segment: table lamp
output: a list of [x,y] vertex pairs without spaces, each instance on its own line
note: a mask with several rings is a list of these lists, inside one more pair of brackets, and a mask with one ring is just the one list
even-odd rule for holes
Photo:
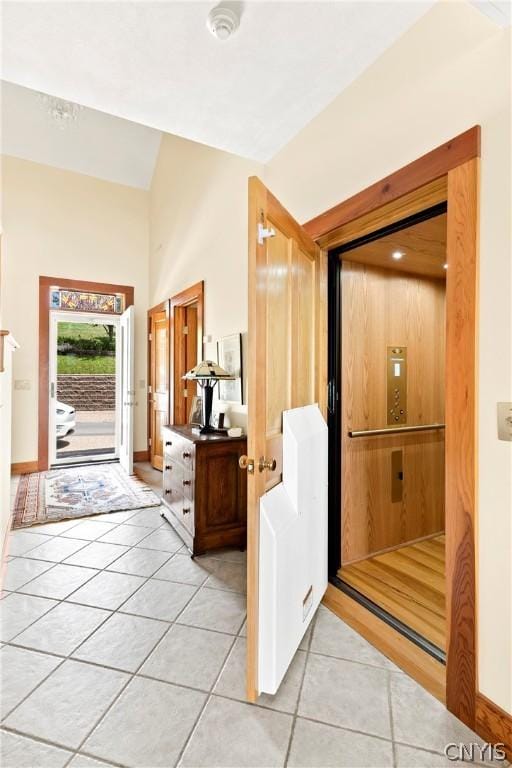
[[207,360],[201,362],[185,374],[182,378],[191,381],[196,381],[202,390],[202,425],[199,434],[206,434],[215,432],[214,428],[210,426],[210,421],[212,412],[213,394],[214,388],[218,381],[223,380],[234,380],[236,377],[226,371],[215,362]]

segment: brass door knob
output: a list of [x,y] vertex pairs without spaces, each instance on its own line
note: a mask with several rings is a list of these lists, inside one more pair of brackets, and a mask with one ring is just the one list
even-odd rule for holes
[[242,455],[239,459],[239,467],[242,469],[246,469],[248,473],[253,474],[254,472],[254,459],[250,458],[246,455]]
[[259,462],[259,471],[262,472],[266,469],[271,471],[275,471],[277,464],[276,459],[267,459],[264,457],[260,457]]

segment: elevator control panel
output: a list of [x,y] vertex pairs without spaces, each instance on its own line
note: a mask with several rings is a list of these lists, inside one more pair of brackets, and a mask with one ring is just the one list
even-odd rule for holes
[[389,346],[387,349],[387,425],[407,424],[407,348],[402,346]]

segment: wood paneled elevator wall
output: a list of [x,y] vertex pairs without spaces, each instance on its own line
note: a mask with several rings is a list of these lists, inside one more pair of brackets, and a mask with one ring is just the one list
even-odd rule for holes
[[[341,563],[345,565],[444,531],[444,434],[442,430],[414,433],[352,438],[348,434],[350,430],[388,428],[389,405],[387,399],[388,347],[398,347],[407,349],[407,426],[444,422],[445,350],[445,280],[343,260],[341,275],[342,339],[342,542]],[[392,501],[392,481],[397,469],[393,464],[392,453],[401,449],[403,479],[399,501]]]

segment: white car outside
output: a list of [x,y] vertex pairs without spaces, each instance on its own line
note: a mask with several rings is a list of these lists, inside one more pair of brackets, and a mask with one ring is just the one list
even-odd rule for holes
[[70,405],[57,401],[56,404],[56,434],[57,438],[61,438],[67,435],[72,430],[75,428],[75,409]]

